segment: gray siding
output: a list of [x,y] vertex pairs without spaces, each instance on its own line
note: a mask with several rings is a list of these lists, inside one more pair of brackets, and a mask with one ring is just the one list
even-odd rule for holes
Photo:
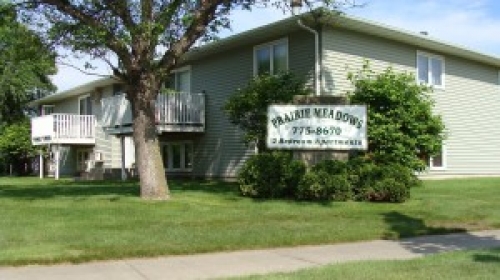
[[[194,167],[193,172],[195,176],[234,177],[237,171],[248,157],[254,153],[254,149],[246,147],[242,138],[242,132],[230,123],[222,110],[222,108],[229,96],[235,93],[237,89],[245,86],[253,77],[253,46],[284,38],[284,36],[261,41],[249,46],[201,60],[191,64],[192,76],[192,83],[191,88],[193,92],[206,92],[206,131],[195,143],[194,160]],[[306,32],[298,32],[287,36],[289,47],[289,69],[301,77],[310,77],[314,67],[314,36]]]
[[323,32],[324,82],[324,90],[336,95],[342,95],[353,88],[346,78],[348,72],[360,70],[364,60],[369,60],[372,69],[379,72],[390,66],[399,71],[416,72],[416,57],[417,51],[421,51],[442,56],[445,60],[445,89],[436,89],[432,95],[435,102],[435,112],[442,116],[447,130],[447,139],[445,143],[446,159],[446,168],[442,170],[430,170],[427,175],[437,175],[500,174],[500,130],[496,124],[500,116],[500,91],[498,69],[471,61],[438,53],[408,45],[350,31],[327,29]]
[[117,169],[121,168],[121,149],[120,145],[119,138],[112,135],[107,134],[104,130],[101,122],[103,113],[100,98],[110,97],[113,93],[113,89],[112,86],[103,89],[101,94],[93,100],[92,107],[93,105],[93,113],[96,118],[96,144],[93,152],[100,152],[102,156],[102,160],[104,161],[104,168],[109,169]]
[[[106,134],[100,122],[101,121],[102,111],[100,100],[101,97],[106,97],[112,95],[112,87],[107,87],[103,89],[101,94],[97,94],[89,92],[60,101],[53,104],[55,113],[74,114],[79,114],[79,106],[78,101],[80,96],[91,94],[93,98],[92,103],[92,107],[93,113],[96,119],[96,125],[95,129],[96,143],[93,148],[94,154],[98,152],[101,153],[105,168],[109,173],[113,169],[119,169],[121,166],[121,155],[119,139],[111,135]],[[61,161],[60,172],[61,176],[73,176],[76,172],[76,151],[80,148],[84,148],[84,146],[74,145],[64,145],[61,151]]]
[[446,171],[432,171],[432,173],[457,174],[500,174],[500,129],[498,125],[500,118],[500,87],[498,83],[498,69],[458,58],[452,57],[445,57],[446,74],[444,91],[435,91],[433,97],[436,102],[436,112],[441,114],[446,125],[448,137],[446,142],[447,166]]
[[59,102],[58,102],[51,105],[54,105],[54,113],[69,114],[78,114],[79,110],[78,99],[78,97],[72,97],[74,98],[65,99]]
[[343,95],[348,91],[353,89],[351,83],[347,78],[348,72],[356,72],[361,69],[367,59],[370,63],[372,70],[380,72],[390,66],[399,71],[415,72],[416,58],[416,53],[414,48],[406,45],[388,41],[387,40],[351,31],[347,31],[329,28],[325,28],[322,33],[322,47],[323,67],[322,71],[323,79],[323,92],[333,95]]

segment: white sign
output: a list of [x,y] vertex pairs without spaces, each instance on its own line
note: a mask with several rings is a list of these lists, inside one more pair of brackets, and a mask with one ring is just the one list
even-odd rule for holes
[[271,149],[307,149],[342,150],[366,150],[368,145],[367,140],[367,111],[366,106],[358,105],[270,105],[268,108],[267,141],[267,147]]

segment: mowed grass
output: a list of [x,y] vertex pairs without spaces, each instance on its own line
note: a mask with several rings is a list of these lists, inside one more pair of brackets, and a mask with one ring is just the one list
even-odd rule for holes
[[340,264],[334,264],[318,268],[308,269],[290,273],[270,274],[268,275],[233,278],[243,280],[257,280],[264,279],[268,280],[299,279],[309,279],[322,280],[338,279],[363,280],[367,279],[376,280],[392,280],[409,279],[413,280],[424,279],[449,280],[464,279],[478,279],[485,280],[489,279],[494,280],[499,279],[500,273],[500,249],[477,250],[457,252],[434,255],[418,259],[399,261],[368,261]]
[[267,201],[239,197],[236,184],[211,181],[169,181],[173,198],[165,202],[142,201],[139,197],[138,182],[82,182],[43,180],[36,178],[0,178],[0,265],[15,265],[53,263],[197,253],[314,244],[327,244],[375,239],[395,239],[411,236],[500,228],[500,178],[494,178],[433,181],[426,181],[423,187],[412,189],[412,199],[403,204],[346,202],[321,204],[281,200]]

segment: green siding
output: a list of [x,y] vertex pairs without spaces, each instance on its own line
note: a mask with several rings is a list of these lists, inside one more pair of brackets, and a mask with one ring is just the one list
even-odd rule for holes
[[237,171],[248,157],[254,153],[254,149],[246,147],[242,138],[242,132],[230,123],[222,110],[222,108],[229,96],[235,93],[238,88],[244,87],[253,76],[253,47],[257,45],[287,37],[289,46],[289,69],[302,77],[310,75],[314,68],[314,36],[304,31],[259,42],[249,46],[191,63],[192,77],[192,84],[191,88],[193,92],[206,92],[206,127],[205,132],[195,143],[194,160],[194,176],[234,177]]
[[[436,102],[436,112],[442,115],[447,128],[448,138],[446,142],[447,162],[447,169],[440,173],[451,174],[500,174],[500,130],[498,124],[500,117],[500,87],[498,83],[498,69],[458,58],[452,57],[445,57],[446,74],[444,91],[435,91],[433,97]],[[437,174],[441,172],[432,171]]]
[[500,92],[498,69],[493,67],[471,61],[423,49],[407,44],[400,43],[341,29],[329,29],[323,33],[324,79],[324,90],[337,95],[342,95],[353,88],[346,78],[347,72],[359,70],[363,64],[363,60],[369,60],[372,69],[379,72],[390,66],[399,71],[405,71],[416,74],[416,57],[417,51],[422,51],[432,54],[441,55],[445,60],[445,89],[436,89],[432,96],[435,101],[435,112],[443,117],[447,129],[446,152],[446,168],[442,170],[431,170],[423,175],[469,175],[500,174],[500,130],[496,124],[500,116]]
[[325,28],[322,34],[323,77],[323,92],[334,95],[344,95],[347,91],[352,90],[352,86],[346,75],[350,72],[356,72],[361,69],[367,59],[370,63],[372,70],[380,72],[391,66],[398,71],[405,71],[414,72],[416,61],[416,54],[415,49],[406,45],[367,35],[355,32],[329,28]]

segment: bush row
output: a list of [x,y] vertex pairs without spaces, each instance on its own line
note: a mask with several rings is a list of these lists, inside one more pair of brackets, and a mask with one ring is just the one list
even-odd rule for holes
[[319,163],[308,170],[303,162],[297,160],[293,160],[291,154],[286,152],[273,152],[254,155],[247,161],[238,174],[241,195],[257,198],[294,198],[299,200],[320,201],[345,201],[349,200],[391,202],[403,202],[409,198],[411,188],[421,183],[411,170],[400,165],[394,164],[379,166],[364,158],[357,158],[346,161],[326,160]]

